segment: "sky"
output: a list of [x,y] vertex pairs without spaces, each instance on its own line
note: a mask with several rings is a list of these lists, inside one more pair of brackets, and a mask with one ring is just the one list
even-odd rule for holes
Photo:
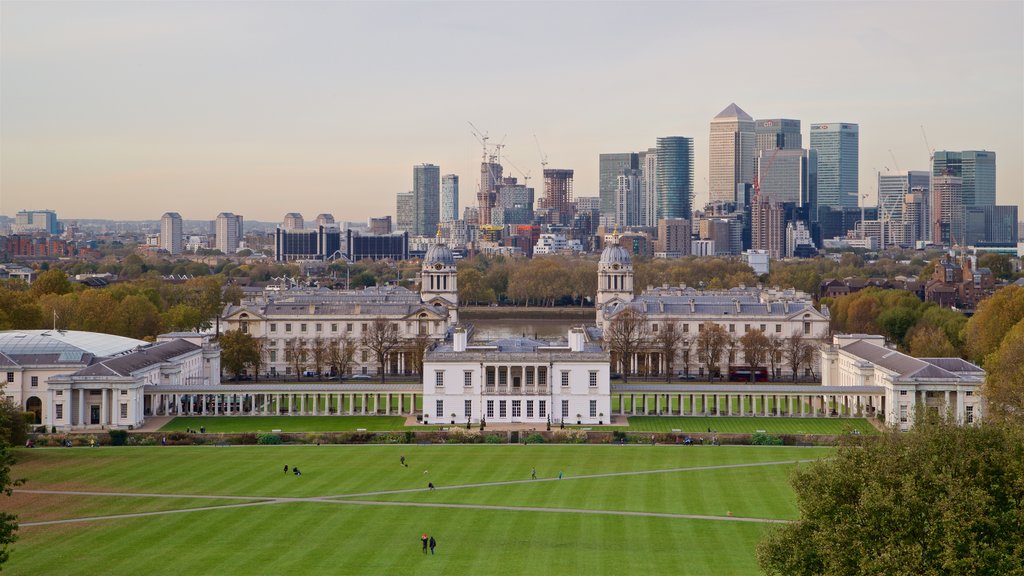
[[661,136],[692,136],[695,147],[695,209],[707,202],[709,121],[733,101],[755,118],[800,118],[806,147],[811,123],[857,122],[860,130],[860,189],[875,198],[878,170],[928,170],[928,143],[937,150],[984,149],[997,152],[997,203],[1024,205],[1024,2],[314,2],[28,2],[5,0],[0,3],[0,215],[27,209],[55,209],[60,218],[158,219],[165,211],[178,211],[185,220],[211,220],[222,210],[242,214],[247,220],[280,221],[287,212],[301,212],[309,221],[323,211],[350,222],[395,212],[395,193],[411,190],[414,164],[432,163],[460,176],[460,207],[474,205],[482,150],[468,122],[505,144],[506,172],[528,174],[541,195],[541,148],[551,167],[575,169],[574,195],[597,196],[599,153],[646,150]]

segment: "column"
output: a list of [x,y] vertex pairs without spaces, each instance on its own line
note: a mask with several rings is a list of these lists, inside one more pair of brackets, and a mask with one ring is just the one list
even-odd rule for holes
[[389,393],[385,395],[385,415],[391,416],[391,394]]
[[660,414],[661,409],[660,394],[655,394],[655,412],[656,414]]
[[373,413],[375,416],[378,412],[379,406],[379,394],[374,392],[373,397]]
[[107,411],[108,397],[108,390],[104,388],[101,392],[101,400],[100,421],[101,425],[106,426],[108,423],[108,415]]
[[[82,427],[85,423],[85,413],[86,393],[85,389],[79,389],[79,407],[78,414],[79,412],[78,425]],[[69,397],[73,397],[73,392],[69,390]],[[70,405],[69,407],[69,414],[70,412]]]
[[714,399],[715,415],[720,415],[721,412],[720,407],[720,395],[716,393],[715,395],[714,393]]
[[803,395],[798,395],[797,400],[800,405],[800,413],[801,417],[805,417],[806,415],[806,408]]
[[958,387],[956,391],[956,408],[955,417],[958,424],[965,422],[965,410],[964,393],[962,389]]
[[306,404],[305,406],[306,394],[304,393],[300,395],[299,404],[299,415],[305,415],[306,411]]
[[367,412],[366,407],[367,409],[367,394],[365,393],[361,395],[361,411],[364,416]]
[[944,413],[948,415],[950,404],[950,392],[951,391],[947,390],[944,393]]

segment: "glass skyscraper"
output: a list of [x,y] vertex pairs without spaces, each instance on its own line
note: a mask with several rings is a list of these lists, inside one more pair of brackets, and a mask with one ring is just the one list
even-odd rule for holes
[[811,124],[810,139],[810,148],[817,152],[818,170],[818,202],[819,206],[844,207],[857,207],[859,187],[859,129],[857,124],[845,123]]
[[714,203],[737,201],[737,186],[743,184],[752,184],[754,180],[754,169],[756,142],[755,123],[749,115],[733,103],[715,117],[710,124],[709,151],[709,202]]
[[414,165],[414,194],[416,211],[414,218],[413,235],[432,236],[436,234],[440,215],[440,166],[429,164]]
[[956,176],[962,178],[962,199],[965,207],[977,207],[994,206],[996,198],[996,153],[987,151],[935,151],[932,172],[932,176]]
[[692,219],[693,187],[693,139],[679,136],[659,137],[656,145],[657,163],[656,167],[657,181],[657,219],[679,218]]
[[635,152],[617,153],[599,154],[599,196],[601,200],[601,215],[614,217],[616,213],[616,194],[618,186],[618,178],[622,175],[624,170],[640,169],[639,154]]
[[927,171],[911,171],[895,173],[878,173],[878,203],[880,210],[880,214],[889,214],[893,222],[900,222],[902,218],[902,210],[905,196],[913,190],[927,191],[929,187],[929,175]]
[[459,199],[459,179],[458,175],[452,174],[442,176],[441,187],[440,212],[440,222],[448,222],[458,220],[459,213],[458,209]]
[[780,149],[797,149],[802,148],[801,121],[792,119],[768,119],[766,120],[757,120],[755,124],[756,144],[758,152],[765,150]]

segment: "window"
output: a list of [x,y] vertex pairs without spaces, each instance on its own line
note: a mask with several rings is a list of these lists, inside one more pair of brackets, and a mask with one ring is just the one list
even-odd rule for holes
[[597,387],[597,380],[598,372],[596,371],[590,371],[589,374],[589,386],[592,387]]
[[517,419],[521,418],[522,414],[521,400],[512,400],[512,418]]
[[776,324],[775,327],[775,332],[777,333],[781,333],[782,326],[780,325],[782,324]]
[[526,418],[533,418],[534,412],[534,400],[526,400]]
[[338,324],[336,323],[332,323],[331,326],[331,332],[332,332],[336,333],[338,330]]
[[688,333],[689,331],[689,325],[688,323],[684,323],[683,325],[682,323],[682,330],[684,333]]
[[905,396],[907,395],[907,391],[905,390],[900,390],[900,392],[899,392],[901,396]]
[[362,332],[366,332],[368,328],[366,327],[368,326],[367,323],[363,323],[362,322],[361,327]]
[[525,379],[526,385],[534,385],[534,369],[531,367],[527,367],[525,370],[526,375]]
[[760,325],[760,329],[762,332],[766,332],[767,331],[765,323]]
[[698,332],[702,332],[704,329],[704,325],[702,324],[698,324]]
[[249,333],[248,323],[246,322],[241,322],[240,325],[240,331],[245,334]]
[[364,364],[367,360],[367,352],[366,350],[362,350],[361,353],[361,362],[364,362]]
[[507,401],[503,400],[499,400],[499,418],[506,418],[507,410]]
[[904,423],[908,422],[907,411],[908,413],[907,406],[905,405],[901,405],[900,408],[900,423]]
[[503,366],[498,368],[498,384],[501,386],[506,386],[508,378],[508,368]]
[[729,352],[728,361],[731,365],[735,363],[735,350],[730,350]]
[[464,400],[464,416],[467,420],[471,418],[472,414],[472,400]]
[[595,400],[590,400],[590,417],[593,418],[597,417],[597,401]]
[[744,327],[744,333],[746,333],[750,332],[750,324],[745,324]]
[[56,419],[61,420],[59,419],[63,419],[63,404],[59,403],[55,405],[55,409]]
[[471,387],[472,385],[472,378],[473,372],[469,370],[465,370],[467,371],[464,371],[464,386],[467,387]]
[[728,326],[728,330],[730,333],[734,333],[735,331],[735,324],[729,324]]
[[346,330],[347,332],[351,332],[353,329],[353,324],[351,323],[346,323]]
[[966,412],[965,417],[966,415],[966,422],[970,424],[974,422],[974,406],[966,406],[965,408]]
[[126,403],[121,403],[120,406],[120,418],[125,419],[127,419],[128,415],[128,404]]
[[128,391],[126,390],[121,390],[120,393],[122,395],[127,395],[128,393]]
[[653,333],[657,333],[658,331],[658,324],[656,323],[652,323],[652,331]]
[[439,387],[444,387],[444,370],[435,370],[435,385]]
[[493,418],[494,416],[494,401],[492,400],[487,400],[486,414],[487,418]]
[[568,418],[569,416],[569,400],[561,400],[561,415],[563,419]]
[[569,386],[569,372],[570,371],[564,370],[562,371],[561,372],[561,385],[564,387]]
[[546,417],[546,400],[539,400],[538,403],[538,415],[541,419]]
[[32,376],[31,379],[31,387],[37,387],[38,385],[38,376]]
[[14,382],[14,372],[7,372],[7,375],[6,380],[9,384]]
[[966,390],[965,395],[969,397],[972,396],[973,396],[973,391],[967,391]]
[[492,366],[488,366],[485,370],[486,374],[486,386],[495,386],[495,376],[496,368]]
[[276,332],[276,323],[271,323],[269,326],[270,332]]
[[269,353],[270,362],[276,362],[277,360],[277,351],[275,350],[270,350]]
[[315,323],[315,331],[317,332],[321,332],[322,330],[322,325],[321,323],[317,323],[316,325]]
[[435,417],[439,419],[443,419],[444,415],[443,400],[436,400],[435,407]]
[[292,325],[289,323],[285,323],[285,331],[287,332],[291,332],[292,330]]
[[300,323],[300,331],[302,332],[306,332],[307,330],[307,325],[306,323],[302,323],[301,325]]
[[804,323],[803,321],[803,331],[804,335],[810,335],[811,331],[811,324],[809,321],[805,321]]

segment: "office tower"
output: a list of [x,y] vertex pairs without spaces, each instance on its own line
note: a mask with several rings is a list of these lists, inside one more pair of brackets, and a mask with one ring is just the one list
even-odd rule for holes
[[1017,244],[1019,240],[1018,229],[1018,206],[1014,205],[996,205],[985,209],[991,212],[991,217],[987,220],[986,225],[989,234],[986,240],[993,243],[1010,244]]
[[928,189],[930,177],[928,171],[909,171],[907,172],[887,172],[878,174],[878,205],[880,209],[880,214],[883,218],[887,216],[893,221],[898,222],[902,220],[902,208],[906,195],[913,189]]
[[987,151],[935,151],[932,169],[932,176],[941,176],[945,175],[961,177],[962,183],[963,203],[965,207],[973,207],[994,206],[996,197],[996,153]]
[[24,210],[17,212],[14,225],[12,227],[12,232],[16,234],[21,234],[39,232],[44,232],[50,234],[60,234],[61,230],[55,211],[49,210]]
[[777,259],[784,257],[785,243],[785,216],[782,204],[762,200],[753,203],[751,216],[752,232],[751,247],[755,250],[764,250],[768,252],[770,258]]
[[931,195],[931,217],[932,243],[947,246],[959,245],[965,242],[965,211],[962,198],[962,178],[957,176],[942,175],[933,177]]
[[392,220],[390,215],[387,216],[377,217],[372,217],[368,219],[368,232],[372,235],[384,235],[392,233]]
[[761,151],[758,162],[760,194],[761,200],[779,203],[788,202],[806,208],[805,212],[809,218],[816,212],[817,180],[817,156],[815,150],[795,149],[773,149]]
[[161,219],[160,240],[160,247],[172,255],[176,255],[181,254],[183,245],[182,238],[182,219],[179,213],[175,212],[168,212],[163,215]]
[[709,185],[710,203],[727,202],[736,202],[737,185],[753,183],[756,142],[755,123],[749,115],[733,103],[716,116],[710,123],[709,158]]
[[441,222],[450,222],[458,219],[459,212],[458,208],[459,202],[459,179],[458,175],[452,174],[442,175],[441,186],[440,211],[439,218]]
[[656,168],[657,182],[657,219],[679,218],[692,219],[693,188],[693,139],[688,137],[672,136],[657,138],[657,164]]
[[845,123],[811,124],[810,141],[810,148],[817,152],[818,179],[817,188],[819,206],[829,206],[837,208],[857,207],[859,187],[858,171],[859,167],[859,129],[857,124]]
[[244,237],[243,226],[243,217],[229,212],[222,212],[216,217],[215,226],[216,243],[215,248],[225,254],[229,255],[233,254],[237,251],[241,241]]
[[283,221],[282,228],[286,230],[300,230],[304,229],[304,217],[299,213],[292,212],[285,215]]
[[440,214],[440,168],[432,164],[421,164],[414,167],[414,183],[413,190],[415,198],[416,213],[414,218],[413,235],[426,236],[432,236],[437,233]]
[[600,201],[600,197],[583,196],[575,198],[574,202],[576,206],[576,211],[581,212],[600,211],[601,204]]
[[798,149],[802,147],[801,120],[785,119],[768,119],[766,120],[757,120],[755,124],[756,148],[757,152],[776,149]]
[[893,221],[901,224],[898,235],[897,242],[906,246],[912,246],[918,241],[927,240],[927,226],[928,214],[925,189],[916,188],[904,196],[899,219]]
[[481,168],[480,185],[478,195],[478,206],[479,224],[482,225],[490,224],[491,209],[495,206],[497,189],[502,181],[503,169],[499,163],[486,161],[481,163]]
[[627,169],[617,178],[616,198],[615,224],[620,227],[641,225],[641,171],[636,169]]
[[662,219],[657,222],[658,235],[655,250],[664,253],[669,257],[675,257],[689,255],[691,251],[691,223],[685,219]]
[[639,154],[634,152],[626,153],[611,153],[599,155],[599,195],[601,199],[601,215],[613,218],[616,211],[615,200],[618,183],[618,178],[624,170],[639,169]]
[[548,210],[547,224],[570,225],[574,216],[573,193],[573,181],[574,171],[570,169],[543,169],[545,195],[538,203],[538,207]]
[[333,214],[327,213],[318,214],[315,220],[317,226],[332,227],[337,227]]
[[319,225],[314,229],[286,229],[282,227],[277,228],[275,232],[275,259],[280,262],[296,260],[325,260],[335,258],[343,252],[341,243],[343,236],[342,232],[337,226],[329,225]]
[[395,225],[397,231],[408,232],[412,232],[415,225],[415,218],[416,210],[415,193],[411,191],[409,192],[404,192],[396,194],[396,216]]
[[657,209],[658,205],[657,186],[657,148],[651,148],[642,154],[641,163],[642,176],[641,225],[647,227],[653,227],[657,225]]
[[489,221],[491,225],[500,226],[511,224],[528,224],[532,222],[534,205],[534,189],[518,183],[517,178],[513,177],[504,177],[496,191],[494,208],[492,207]]

